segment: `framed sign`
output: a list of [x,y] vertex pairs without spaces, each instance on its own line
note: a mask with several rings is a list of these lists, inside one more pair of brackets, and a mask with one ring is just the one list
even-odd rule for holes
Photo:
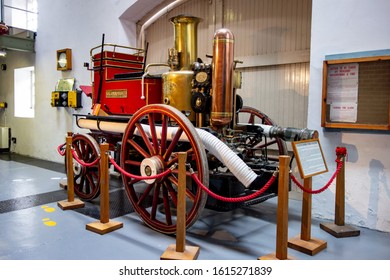
[[390,130],[390,84],[389,80],[390,70],[390,50],[383,50],[379,51],[372,51],[360,53],[344,54],[327,56],[328,59],[323,62],[322,114],[321,119],[321,126],[327,128],[365,129],[370,130]]
[[319,140],[320,139],[312,139],[308,140],[304,140],[300,141],[292,142],[293,151],[296,158],[301,178],[304,179],[311,177],[315,175],[323,173],[328,172],[327,164],[326,163]]

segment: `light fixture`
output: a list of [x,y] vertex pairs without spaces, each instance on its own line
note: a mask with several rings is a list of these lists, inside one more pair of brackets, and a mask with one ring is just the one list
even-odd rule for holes
[[7,54],[5,50],[0,50],[0,57],[5,57]]

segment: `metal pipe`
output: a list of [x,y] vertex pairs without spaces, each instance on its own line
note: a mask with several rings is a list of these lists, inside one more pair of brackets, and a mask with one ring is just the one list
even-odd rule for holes
[[183,3],[189,1],[187,0],[177,0],[169,4],[160,10],[155,14],[151,17],[141,26],[140,33],[138,40],[138,44],[143,50],[144,46],[145,42],[144,43],[145,37],[145,33],[144,35],[145,30],[159,18],[163,15],[167,13],[171,10]]
[[142,100],[146,98],[145,95],[144,90],[144,86],[145,82],[144,81],[145,77],[149,75],[149,70],[148,72],[149,67],[156,66],[164,66],[169,67],[169,65],[168,64],[158,63],[151,63],[153,64],[149,64],[145,67],[145,71],[141,78],[141,98]]
[[0,4],[1,10],[1,17],[0,22],[3,23],[4,21],[4,0],[1,0]]

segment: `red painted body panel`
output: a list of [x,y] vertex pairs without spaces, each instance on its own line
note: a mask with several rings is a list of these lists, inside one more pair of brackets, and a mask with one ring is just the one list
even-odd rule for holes
[[[149,104],[162,103],[162,79],[159,77],[145,77],[144,82],[144,98],[142,98],[142,76],[144,67],[143,62],[143,56],[115,52],[103,51],[103,59],[101,62],[101,55],[100,53],[93,56],[93,76],[94,80],[93,85],[93,104],[97,103],[101,104],[101,110],[111,115],[131,115],[144,106]],[[115,75],[122,74],[128,74],[130,73],[139,73],[138,77],[122,78],[116,78]],[[99,97],[99,88],[101,85],[101,92]],[[100,86],[100,76],[103,80]],[[102,62],[103,68],[99,68]]]

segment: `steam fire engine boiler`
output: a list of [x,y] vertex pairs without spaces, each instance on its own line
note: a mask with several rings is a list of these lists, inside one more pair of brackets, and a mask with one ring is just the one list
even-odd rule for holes
[[[178,173],[175,167],[178,161],[177,152],[186,152],[188,165],[202,184],[218,195],[231,198],[248,195],[263,187],[278,167],[278,155],[288,154],[285,142],[317,137],[317,132],[309,129],[285,128],[279,127],[266,115],[257,109],[245,106],[237,91],[241,86],[241,74],[234,69],[238,61],[234,61],[234,34],[225,28],[216,31],[213,40],[213,52],[210,65],[197,57],[197,29],[200,18],[180,15],[171,19],[174,29],[174,47],[168,50],[167,63],[146,64],[147,48],[141,49],[103,43],[91,50],[93,90],[92,99],[93,107],[90,115],[75,115],[78,126],[90,132],[83,134],[74,134],[72,144],[77,156],[86,163],[94,162],[99,156],[99,143],[108,142],[117,164],[128,173],[142,176],[143,180],[122,174],[123,185],[134,209],[148,226],[167,235],[176,231],[176,216]],[[188,170],[186,198],[187,211],[186,222],[188,228],[196,221],[204,207],[221,211],[225,211],[258,203],[277,195],[277,181],[259,197],[240,203],[221,201],[207,195],[197,183]],[[74,178],[75,192],[82,200],[90,200],[99,196],[99,165],[83,166],[74,160]],[[159,75],[150,75],[150,69],[155,66],[166,67],[167,71]],[[169,167],[173,171],[162,177],[148,177],[165,172]]]

